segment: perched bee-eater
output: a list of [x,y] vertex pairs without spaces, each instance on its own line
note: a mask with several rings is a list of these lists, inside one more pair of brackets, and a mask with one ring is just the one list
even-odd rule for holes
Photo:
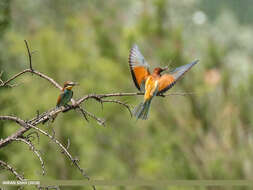
[[168,67],[163,68],[157,67],[154,69],[152,75],[150,72],[148,63],[146,62],[137,45],[135,45],[130,49],[129,61],[130,69],[134,83],[138,90],[144,92],[144,101],[137,106],[134,110],[134,114],[137,119],[147,119],[150,106],[152,98],[157,95],[161,95],[173,86],[188,70],[198,62],[198,60],[188,64],[179,67],[173,70],[168,73],[161,75],[162,72],[167,70]]
[[64,86],[62,90],[63,91],[58,97],[56,107],[67,106],[69,101],[70,101],[73,96],[73,92],[72,90],[73,86],[77,85],[77,83],[69,81],[65,81],[67,82],[64,82]]
[[[70,101],[73,96],[73,92],[72,90],[73,86],[77,85],[78,84],[70,81],[66,81],[65,83],[64,81],[64,85],[62,91],[62,92],[58,97],[56,107],[58,108],[62,106],[66,107],[68,106],[68,102]],[[58,114],[54,114],[56,115],[51,116],[52,121],[53,123],[56,118]],[[47,122],[49,119],[49,118],[47,119],[42,122],[43,124]]]

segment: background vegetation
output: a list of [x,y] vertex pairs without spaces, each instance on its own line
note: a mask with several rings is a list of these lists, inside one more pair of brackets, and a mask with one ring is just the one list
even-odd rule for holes
[[[60,140],[67,143],[67,138],[71,140],[70,151],[81,160],[81,165],[92,179],[252,179],[253,175],[253,151],[252,114],[253,72],[252,68],[253,48],[252,22],[253,14],[251,1],[223,0],[185,0],[181,1],[163,0],[142,1],[128,0],[93,1],[43,0],[0,0],[0,70],[4,71],[3,78],[7,78],[27,67],[27,57],[23,40],[27,39],[35,53],[33,57],[34,68],[47,74],[61,83],[67,80],[77,81],[81,85],[74,89],[74,97],[78,98],[87,93],[132,92],[136,90],[131,78],[128,66],[128,53],[133,43],[137,43],[148,62],[153,66],[170,64],[171,69],[200,58],[200,62],[169,92],[194,92],[194,95],[184,96],[171,96],[164,98],[155,98],[151,107],[149,120],[137,122],[129,117],[128,111],[117,105],[105,105],[103,111],[99,104],[91,100],[85,104],[85,108],[99,116],[107,119],[107,127],[101,127],[94,121],[87,123],[76,112],[61,113],[52,126]],[[59,90],[49,85],[44,81],[28,74],[15,82],[19,84],[16,88],[0,88],[0,115],[9,115],[14,114],[24,119],[28,119],[36,115],[36,110],[42,112],[54,106]],[[0,150],[0,157],[24,173],[26,178],[37,179],[82,179],[81,175],[70,164],[46,139],[41,138],[39,146],[46,164],[47,173],[45,177],[41,176],[40,164],[25,145],[15,143]],[[0,138],[4,138],[20,128],[12,123],[0,122]],[[122,97],[134,107],[143,99],[140,97]],[[0,179],[15,179],[8,171],[1,170]],[[99,189],[129,189],[125,187],[99,187]],[[139,187],[138,189],[160,189],[156,187]],[[170,187],[170,189],[183,189],[179,187]],[[217,187],[211,189],[225,189]],[[80,187],[74,189],[85,189]]]

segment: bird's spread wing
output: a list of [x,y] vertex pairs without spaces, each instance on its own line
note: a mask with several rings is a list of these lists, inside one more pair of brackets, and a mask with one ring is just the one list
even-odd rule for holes
[[164,93],[165,92],[172,87],[175,83],[175,79],[172,75],[168,74],[165,74],[161,76],[158,83],[159,83],[158,94]]
[[162,75],[159,80],[159,86],[158,93],[160,94],[165,92],[173,86],[185,73],[191,69],[191,67],[195,65],[198,61],[198,60],[191,63],[184,65],[173,70],[170,73]]
[[149,66],[147,62],[146,62],[137,45],[134,45],[131,49],[130,51],[129,60],[130,69],[135,85],[139,90],[143,90],[144,89],[145,81],[147,77],[150,73],[149,70]]

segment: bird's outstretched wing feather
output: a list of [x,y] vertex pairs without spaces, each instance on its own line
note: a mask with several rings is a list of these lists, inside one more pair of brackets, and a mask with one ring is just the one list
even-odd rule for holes
[[159,86],[158,93],[161,94],[165,92],[173,86],[178,80],[198,62],[198,60],[197,60],[193,62],[182,66],[175,69],[170,72],[170,73],[162,75],[160,79],[159,80]]
[[138,90],[142,90],[144,84],[147,77],[150,73],[149,70],[149,66],[147,62],[146,62],[137,45],[134,45],[131,49],[130,51],[129,60],[130,69],[134,83]]

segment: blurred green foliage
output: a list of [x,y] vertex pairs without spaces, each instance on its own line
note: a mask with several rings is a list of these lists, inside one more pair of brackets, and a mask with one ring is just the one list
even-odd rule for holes
[[[92,120],[88,123],[75,112],[60,114],[52,126],[40,126],[51,132],[53,126],[57,137],[67,145],[67,138],[71,141],[70,152],[81,160],[81,165],[92,179],[230,179],[253,179],[253,154],[252,115],[253,72],[251,62],[253,56],[252,11],[248,11],[252,1],[187,0],[182,1],[156,0],[130,1],[116,0],[105,1],[99,0],[76,1],[60,0],[10,0],[0,0],[0,71],[4,71],[3,80],[29,66],[23,41],[28,39],[33,51],[33,67],[62,83],[67,80],[77,81],[81,84],[74,89],[74,98],[91,93],[130,92],[136,91],[128,67],[128,54],[132,44],[137,43],[146,59],[153,67],[168,65],[173,68],[200,58],[200,63],[193,68],[168,92],[194,92],[194,95],[184,96],[171,96],[164,98],[155,98],[152,105],[149,120],[136,122],[123,107],[112,104],[105,104],[103,111],[97,102],[90,100],[84,104],[85,109],[107,120],[107,127],[102,127]],[[40,164],[37,158],[32,155],[26,145],[14,143],[0,150],[0,157],[24,173],[26,178],[37,179],[83,179],[79,173],[48,139],[41,137],[38,146],[46,163],[47,176],[41,176]],[[12,88],[0,88],[0,115],[16,115],[24,119],[35,117],[37,109],[42,112],[55,106],[59,91],[40,78],[28,74],[15,81],[19,86]],[[12,123],[0,121],[0,138],[4,138],[20,128]],[[143,99],[140,97],[121,97],[121,101],[126,101],[134,107]],[[0,179],[15,179],[9,172],[1,170]],[[160,189],[155,187],[138,187],[134,189]],[[111,189],[129,189],[125,187],[110,187]],[[180,187],[171,187],[167,189],[184,189]],[[225,189],[217,187],[210,187],[207,189]],[[109,189],[108,187],[99,187],[99,189]]]

